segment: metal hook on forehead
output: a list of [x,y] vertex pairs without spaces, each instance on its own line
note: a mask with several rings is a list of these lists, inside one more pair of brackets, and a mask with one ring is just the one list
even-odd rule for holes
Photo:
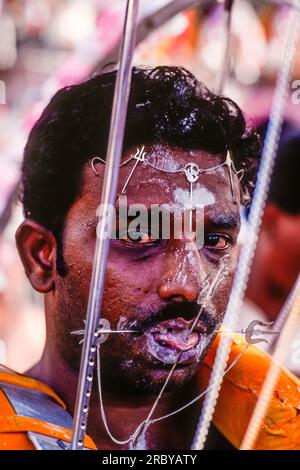
[[122,166],[130,161],[130,160],[135,159],[136,161],[129,175],[122,188],[121,193],[123,196],[125,192],[125,191],[134,172],[139,162],[145,162],[145,158],[146,154],[144,151],[145,146],[144,146],[140,149],[141,148],[137,148],[137,150],[135,154],[133,155],[120,166]]
[[101,158],[97,156],[97,157],[92,158],[91,162],[91,166],[93,170],[96,175],[100,175],[99,174],[96,169],[95,165],[98,160],[99,163],[106,164],[105,160],[104,160]]
[[236,173],[238,177],[239,182],[241,182],[244,176],[245,172],[245,171],[246,170],[242,169],[236,172]]
[[146,152],[144,151],[145,147],[146,146],[142,146],[142,148],[141,149],[137,148],[137,150],[134,156],[132,157],[135,159],[139,161],[140,161],[144,162],[145,160]]
[[234,189],[233,179],[232,170],[234,170],[236,174],[238,174],[237,173],[234,166],[233,160],[232,160],[230,151],[228,149],[226,157],[225,164],[227,166],[229,174],[230,185],[231,193],[233,201],[234,204],[237,205],[237,200],[236,195]]

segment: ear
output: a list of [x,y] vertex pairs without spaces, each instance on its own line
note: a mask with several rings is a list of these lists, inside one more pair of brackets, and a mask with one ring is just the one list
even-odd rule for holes
[[33,288],[39,292],[44,293],[50,292],[54,288],[55,282],[54,284],[56,269],[56,255],[57,247],[55,238],[52,233],[52,232],[31,219],[26,219],[20,226],[16,233],[16,241],[18,250],[27,276]]

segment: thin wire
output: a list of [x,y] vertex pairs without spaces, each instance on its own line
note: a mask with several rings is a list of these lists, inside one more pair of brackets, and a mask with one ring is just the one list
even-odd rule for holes
[[[174,174],[183,173],[186,167],[180,167],[175,170],[167,170],[151,163],[149,158],[141,160],[134,155],[132,155],[121,163],[119,167],[123,167],[133,160],[137,160],[137,162],[141,161],[145,164],[157,170],[165,173]],[[244,170],[237,171],[235,167],[234,163],[231,157],[230,151],[227,152],[226,160],[220,164],[216,165],[212,167],[203,169],[198,167],[200,174],[213,172],[223,167],[223,166],[227,166],[232,168],[235,174],[239,175],[239,174],[244,172]],[[105,160],[98,156],[96,156],[91,158],[91,165],[94,172],[98,174],[95,167],[95,162],[98,161],[101,163],[106,165],[107,163]],[[129,176],[131,179],[132,173]],[[134,168],[136,167],[136,162]],[[128,182],[126,182],[127,187]]]
[[[299,13],[292,9],[290,15],[290,21],[286,41],[286,47],[281,70],[278,77],[267,134],[260,164],[255,191],[249,217],[249,226],[247,242],[242,249],[224,321],[225,328],[229,330],[235,330],[246,289],[261,223],[270,181],[277,152],[279,139],[283,120],[283,111],[293,67]],[[193,442],[192,449],[197,450],[203,449],[215,409],[231,347],[231,338],[225,335],[221,338],[210,380],[211,388],[204,401]]]
[[129,184],[130,180],[133,175],[134,171],[135,171],[137,166],[140,161],[139,159],[136,159],[136,161],[128,177],[123,186],[121,191],[121,195],[123,195],[124,194],[128,184]]
[[[224,166],[232,167],[235,173],[238,174],[242,171],[241,170],[237,171],[235,167],[234,163],[232,160],[230,152],[228,151],[227,153],[226,160],[220,164],[214,166],[209,168],[205,168],[203,169],[198,167],[199,171],[200,174],[213,172],[223,167]],[[146,164],[155,169],[162,172],[167,173],[176,174],[184,172],[185,168],[186,167],[181,167],[176,170],[167,170],[151,163],[150,159],[145,159],[145,164]]]
[[[182,411],[193,404],[200,399],[208,392],[210,388],[208,386],[202,393],[197,396],[192,400],[186,404],[174,411],[155,419],[151,420],[151,424],[153,424],[164,419],[166,419],[173,416]],[[238,361],[245,353],[249,347],[248,343],[245,347],[234,360],[226,370],[224,375],[225,375],[235,366]]]
[[102,389],[101,382],[102,384],[101,375],[101,367],[100,350],[100,346],[98,346],[97,349],[97,370],[98,388],[99,396],[100,410],[103,423],[106,431],[111,440],[117,444],[122,445],[124,445],[130,442],[132,438],[132,436],[125,440],[120,440],[113,436],[109,428],[105,411],[103,397],[102,393]]

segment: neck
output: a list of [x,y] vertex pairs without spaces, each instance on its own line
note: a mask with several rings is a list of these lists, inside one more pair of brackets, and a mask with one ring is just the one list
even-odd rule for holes
[[[119,440],[126,440],[146,418],[155,400],[158,395],[139,395],[134,393],[126,394],[120,394],[119,390],[103,390],[103,397],[105,412],[110,432]],[[136,442],[136,448],[156,449],[177,448],[188,448],[191,442],[197,419],[200,411],[198,402],[179,414],[151,425]],[[69,413],[73,416],[75,405],[78,373],[68,366],[57,353],[46,345],[44,353],[39,363],[26,373],[28,375],[45,383],[53,389],[62,399],[66,405]],[[108,435],[105,428],[100,414],[99,397],[97,387],[95,383],[91,398],[87,433],[94,441],[98,449],[129,449],[131,444],[120,445],[113,442]],[[164,394],[159,403],[155,412],[155,416],[162,416],[182,406],[195,396],[200,387],[196,383],[197,377],[178,391]],[[181,433],[184,427],[185,432]]]

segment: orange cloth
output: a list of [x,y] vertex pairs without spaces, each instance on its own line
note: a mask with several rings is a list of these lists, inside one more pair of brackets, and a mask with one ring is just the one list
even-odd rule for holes
[[[63,440],[69,442],[71,441],[71,430],[33,418],[25,417],[16,415],[9,401],[3,392],[0,389],[0,450],[35,450],[34,446],[27,436],[28,431],[36,432],[48,436]],[[24,388],[41,392],[51,397],[61,406],[66,409],[65,404],[50,387],[36,380],[17,373],[11,373],[7,371],[0,371],[0,382],[9,384]],[[86,447],[96,450],[96,446],[90,437],[86,436],[84,443]]]
[[[272,358],[268,354],[254,346],[249,346],[233,368],[225,375],[213,420],[215,426],[230,442],[234,447],[239,448],[258,398]],[[255,450],[300,450],[300,380],[293,374],[282,366],[281,371],[262,428],[255,445]],[[219,340],[218,336],[200,368],[201,387],[205,388],[208,383]],[[242,336],[235,334],[228,363],[230,365],[244,349],[247,344]]]

